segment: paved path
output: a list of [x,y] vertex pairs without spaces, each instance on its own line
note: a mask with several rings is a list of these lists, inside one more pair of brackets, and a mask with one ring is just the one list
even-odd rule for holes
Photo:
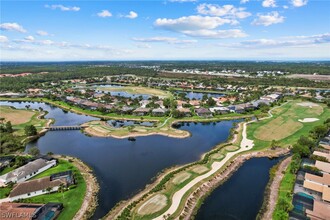
[[163,216],[166,215],[172,215],[178,208],[183,197],[185,193],[191,189],[194,185],[207,178],[214,174],[216,172],[227,162],[235,155],[248,150],[252,149],[253,145],[253,141],[247,138],[246,129],[247,122],[243,124],[242,139],[240,146],[240,149],[234,152],[228,152],[226,155],[224,159],[219,162],[214,162],[211,167],[211,170],[203,175],[197,177],[190,182],[174,194],[172,198],[172,203],[169,209],[164,213],[156,218],[153,219],[155,220],[163,220]]
[[[153,219],[156,220],[162,220],[165,218],[162,216],[169,216],[173,214],[178,208],[184,195],[195,185],[202,181],[206,179],[215,173],[226,163],[234,156],[242,152],[247,151],[252,149],[254,145],[253,140],[249,140],[247,137],[247,124],[255,122],[256,121],[249,121],[251,122],[247,122],[243,123],[242,138],[242,140],[240,144],[240,149],[236,151],[227,153],[224,159],[219,162],[214,162],[211,167],[210,171],[202,175],[197,177],[190,182],[178,191],[174,193],[173,197],[172,198],[172,203],[170,207],[166,212],[155,218]],[[273,110],[281,107],[290,102],[287,102],[279,106],[277,106],[268,111],[269,116],[259,119],[259,121],[262,120],[268,119],[273,117],[272,113],[271,113]]]

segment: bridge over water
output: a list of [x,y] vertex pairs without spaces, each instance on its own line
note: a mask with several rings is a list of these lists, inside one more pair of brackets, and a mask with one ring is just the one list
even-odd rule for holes
[[44,128],[50,131],[65,130],[78,130],[88,127],[87,125],[75,125],[71,126],[52,126],[46,127]]

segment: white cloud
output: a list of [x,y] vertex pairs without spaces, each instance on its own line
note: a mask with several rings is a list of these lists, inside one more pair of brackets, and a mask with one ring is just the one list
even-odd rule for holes
[[0,43],[4,43],[9,41],[7,37],[3,35],[0,35]]
[[137,42],[136,47],[141,48],[149,49],[152,48],[150,44],[146,43],[138,43]]
[[136,12],[132,11],[130,11],[128,15],[125,16],[125,17],[130,19],[134,19],[138,17],[138,14]]
[[113,16],[112,15],[112,13],[107,10],[102,10],[101,12],[97,13],[97,16],[104,18],[109,17]]
[[15,31],[23,33],[27,32],[22,26],[17,23],[3,23],[1,24],[0,25],[0,30],[7,31]]
[[290,7],[286,5],[283,6],[284,9],[288,9]]
[[298,47],[314,45],[321,44],[330,43],[330,33],[327,33],[323,34],[308,36],[297,36],[285,37],[281,39],[260,39],[245,41],[240,42],[240,43],[228,45],[221,44],[221,46],[227,47],[244,48],[268,48],[289,47]]
[[233,20],[226,18],[216,17],[204,16],[196,15],[198,16],[179,17],[181,18],[174,19],[160,18],[155,21],[154,25],[157,27],[176,32],[184,34],[187,36],[205,38],[230,38],[243,37],[247,36],[243,31],[238,29],[224,30],[216,30],[216,28],[225,24],[233,24]]
[[219,39],[230,38],[238,38],[247,37],[248,35],[243,31],[239,29],[231,29],[227,30],[206,30],[188,31],[184,31],[183,33],[187,35],[192,37],[209,38],[215,38]]
[[36,39],[32,36],[28,36],[23,39],[28,42],[32,42]]
[[276,7],[276,1],[274,0],[265,0],[262,2],[262,6],[265,7]]
[[197,0],[169,0],[169,2],[177,2],[181,3],[188,2],[197,2]]
[[46,8],[50,8],[50,9],[54,10],[58,9],[62,11],[74,11],[76,12],[80,10],[80,7],[75,6],[71,6],[57,5],[45,5]]
[[246,9],[241,7],[237,8],[232,5],[226,5],[222,6],[215,4],[208,4],[202,3],[204,4],[200,4],[197,8],[197,12],[200,14],[213,16],[229,18],[236,19],[236,18],[241,19],[251,16],[251,13],[244,10]]
[[295,7],[301,7],[307,4],[308,2],[308,0],[291,0],[291,4]]
[[241,0],[240,3],[240,4],[244,4],[250,1],[248,0]]
[[231,23],[231,19],[225,19],[217,17],[201,16],[198,15],[196,16],[181,17],[176,19],[159,18],[155,21],[154,26],[178,32],[189,30],[213,29],[214,29],[222,25]]
[[37,33],[36,31],[37,35],[42,36],[49,36],[49,33],[45,31],[41,30],[37,31]]
[[150,42],[148,43],[155,42],[162,42],[172,44],[190,44],[195,43],[198,41],[196,40],[183,40],[171,37],[152,37],[150,38],[132,38],[132,40],[139,42]]
[[266,14],[257,14],[258,19],[257,17],[252,23],[254,25],[258,25],[269,26],[273,24],[283,23],[284,21],[284,16],[280,16],[280,14],[278,12],[274,11]]

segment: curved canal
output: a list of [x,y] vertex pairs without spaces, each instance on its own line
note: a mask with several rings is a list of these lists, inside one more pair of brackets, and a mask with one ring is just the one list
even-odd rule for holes
[[228,180],[213,191],[210,196],[206,198],[203,204],[198,211],[195,220],[202,220],[218,219],[225,220],[238,220],[242,219],[247,220],[254,220],[256,217],[262,205],[264,196],[264,191],[269,179],[269,172],[270,168],[279,162],[281,158],[272,159],[264,158],[252,158],[244,163]]

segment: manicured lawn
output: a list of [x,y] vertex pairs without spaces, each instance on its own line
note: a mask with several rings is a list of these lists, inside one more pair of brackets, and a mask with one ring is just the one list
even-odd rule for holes
[[40,112],[31,110],[19,109],[15,109],[8,106],[0,106],[0,117],[2,117],[6,119],[6,121],[10,121],[12,124],[16,134],[20,136],[24,136],[24,130],[25,126],[30,125],[34,125],[37,129],[39,131],[44,127],[48,120],[44,119],[38,119],[38,114],[39,116]]
[[9,194],[12,189],[11,187],[1,187],[0,190],[0,199],[8,197]]
[[56,167],[53,167],[43,172],[32,178],[33,179],[42,178],[40,177],[51,176],[49,175],[53,174],[69,170],[75,170],[76,168],[69,162],[65,160],[59,160],[59,161]]
[[15,169],[14,167],[6,167],[5,169],[0,172],[0,176],[9,172]]
[[[249,139],[254,140],[255,145],[254,149],[258,150],[269,147],[272,140],[277,140],[280,146],[285,147],[289,146],[293,144],[298,140],[300,136],[305,135],[314,127],[321,124],[328,118],[330,114],[330,109],[321,104],[316,107],[309,107],[297,105],[297,103],[301,103],[301,100],[294,100],[273,111],[273,117],[269,119],[264,120],[254,123],[248,125],[247,134]],[[303,119],[305,118],[318,118],[319,120],[314,122],[304,123],[298,121],[299,119]]]
[[75,178],[77,183],[76,187],[73,188],[63,193],[59,193],[57,192],[34,197],[24,200],[24,202],[32,203],[36,203],[59,202],[64,204],[64,208],[60,215],[57,219],[63,220],[72,219],[76,213],[80,208],[82,204],[86,190],[86,184],[83,178],[78,169],[68,162],[60,159],[60,164],[56,167],[50,169],[38,175],[38,178],[49,175],[53,173],[64,171],[69,169],[73,170]]

